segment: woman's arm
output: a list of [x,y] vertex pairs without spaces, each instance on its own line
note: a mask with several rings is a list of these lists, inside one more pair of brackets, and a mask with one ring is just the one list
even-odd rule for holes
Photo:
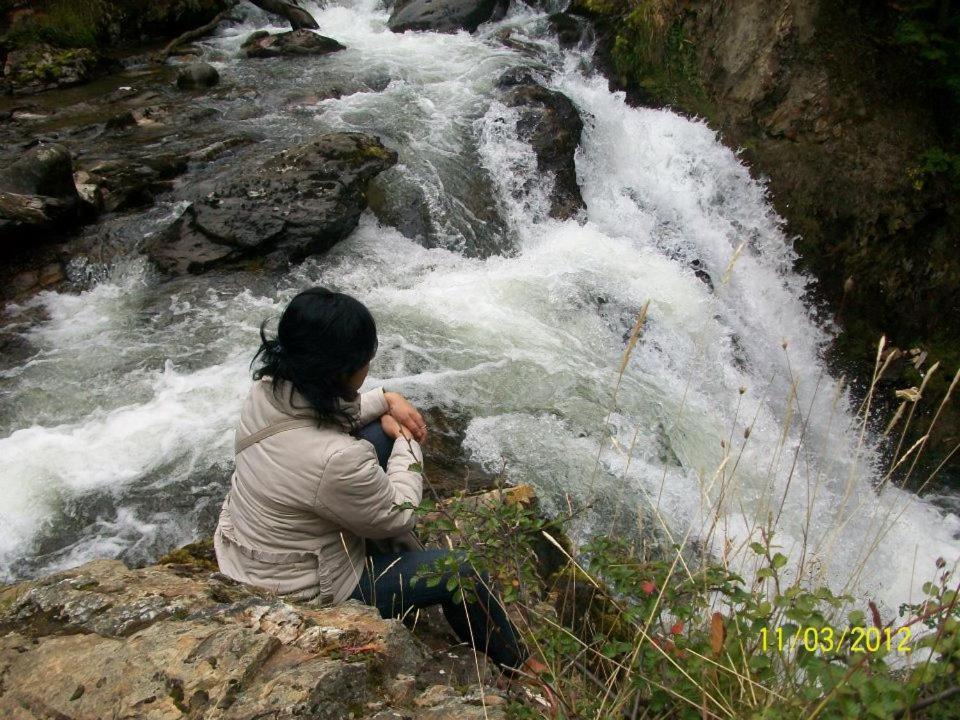
[[389,459],[386,473],[379,465],[375,453],[369,443],[357,442],[331,456],[324,469],[314,505],[317,512],[330,517],[358,536],[374,539],[393,537],[409,530],[415,525],[416,517],[412,510],[397,510],[396,506],[404,503],[419,504],[422,497],[422,476],[417,467],[422,461],[422,454],[416,441],[399,439],[395,444]]
[[387,394],[383,391],[382,387],[378,387],[363,393],[359,397],[359,411],[357,421],[357,425],[361,427],[370,423],[378,419],[385,414],[389,412],[389,404],[387,400]]

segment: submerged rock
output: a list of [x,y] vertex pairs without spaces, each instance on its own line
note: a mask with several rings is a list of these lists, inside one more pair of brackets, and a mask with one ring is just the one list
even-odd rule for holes
[[508,4],[502,0],[399,0],[394,7],[388,22],[388,27],[394,32],[403,32],[407,30],[423,30],[447,33],[454,33],[460,30],[475,31],[481,23],[503,18]]
[[242,48],[249,58],[262,58],[284,56],[313,55],[324,55],[345,49],[343,45],[334,39],[324,36],[307,29],[299,29],[283,33],[271,34],[265,31],[259,31],[252,34],[243,44]]
[[162,271],[169,274],[200,273],[218,265],[250,257],[270,254],[276,263],[298,262],[309,255],[324,252],[352,232],[366,206],[365,189],[371,179],[397,162],[397,153],[387,148],[375,137],[360,133],[344,132],[324,135],[309,143],[286,151],[268,161],[254,172],[227,182],[193,204],[175,224],[148,243],[146,251]]
[[80,217],[81,200],[74,182],[72,158],[69,151],[61,145],[51,143],[38,145],[0,171],[0,237],[25,228],[46,229],[68,225]]
[[219,82],[220,78],[218,71],[210,64],[202,62],[196,62],[187,64],[179,69],[177,77],[177,86],[181,89],[190,89],[211,87],[215,85]]
[[518,109],[521,114],[516,128],[521,139],[531,144],[536,155],[539,172],[552,174],[555,179],[551,199],[550,217],[565,219],[572,217],[585,207],[577,181],[574,157],[581,138],[583,124],[575,105],[563,94],[546,88],[539,84],[527,69],[514,69],[506,72],[499,82],[505,104]]

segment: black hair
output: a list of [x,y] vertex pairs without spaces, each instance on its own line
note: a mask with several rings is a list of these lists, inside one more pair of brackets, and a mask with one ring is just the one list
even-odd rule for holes
[[253,376],[255,380],[270,377],[275,395],[279,396],[283,381],[290,382],[291,403],[294,389],[304,396],[318,416],[319,423],[339,422],[353,426],[353,420],[342,410],[340,401],[356,400],[356,392],[347,386],[346,379],[370,362],[377,350],[377,333],[374,318],[366,306],[351,296],[314,286],[298,294],[287,305],[280,318],[275,339],[268,339],[266,331],[267,320],[261,325],[260,334],[262,343],[251,364],[261,361]]

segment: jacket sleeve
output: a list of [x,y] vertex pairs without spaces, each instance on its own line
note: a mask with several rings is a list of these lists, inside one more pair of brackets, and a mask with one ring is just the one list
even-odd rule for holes
[[410,465],[422,462],[422,454],[416,442],[401,441],[395,442],[385,473],[379,465],[373,448],[367,442],[355,442],[331,456],[325,466],[317,494],[315,508],[318,513],[330,517],[358,536],[373,539],[394,537],[411,529],[417,521],[413,510],[397,510],[395,506],[407,502],[418,505],[422,497],[422,474]]
[[382,388],[375,388],[360,395],[359,402],[359,413],[357,422],[361,427],[379,418],[388,412],[389,408]]

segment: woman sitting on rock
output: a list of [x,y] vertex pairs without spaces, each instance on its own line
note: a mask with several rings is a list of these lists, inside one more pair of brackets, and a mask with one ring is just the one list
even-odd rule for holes
[[418,546],[411,532],[417,518],[411,509],[397,509],[403,503],[420,504],[422,492],[422,450],[427,431],[423,418],[402,395],[379,388],[359,394],[378,346],[375,321],[366,307],[350,296],[314,287],[295,296],[281,316],[276,339],[268,339],[262,327],[253,386],[244,405],[236,434],[236,467],[215,534],[215,549],[221,571],[235,580],[295,599],[331,604],[352,598],[376,606],[384,617],[404,617],[410,610],[439,604],[456,635],[506,668],[520,668],[526,656],[501,605],[469,566],[460,564],[460,575],[474,578],[477,590],[474,602],[455,603],[445,577],[436,585],[414,577],[453,551],[412,549],[397,551],[397,545]]

